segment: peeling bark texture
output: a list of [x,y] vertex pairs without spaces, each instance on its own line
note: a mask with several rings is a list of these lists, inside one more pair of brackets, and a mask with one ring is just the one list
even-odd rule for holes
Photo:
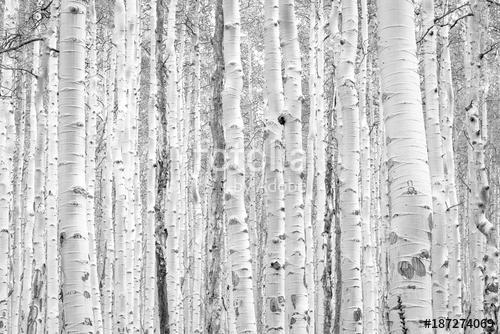
[[389,325],[391,331],[407,333],[431,333],[433,329],[425,329],[420,319],[432,318],[431,296],[430,253],[432,214],[431,181],[427,161],[427,151],[416,55],[416,47],[413,3],[407,0],[378,1],[379,37],[379,58],[381,78],[382,98],[386,134],[389,198],[391,210],[390,223],[390,243],[388,247],[389,265],[388,277],[389,287],[388,305],[389,309]]

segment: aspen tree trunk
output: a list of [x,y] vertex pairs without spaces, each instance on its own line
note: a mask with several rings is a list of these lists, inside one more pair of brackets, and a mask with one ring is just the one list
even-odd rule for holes
[[155,205],[156,201],[156,176],[157,156],[156,152],[157,148],[157,112],[156,105],[158,84],[157,86],[156,61],[156,10],[157,4],[156,0],[150,0],[147,15],[149,19],[149,29],[147,33],[150,45],[149,60],[149,91],[147,108],[148,140],[148,145],[145,170],[146,180],[146,217],[144,225],[144,247],[145,251],[144,270],[144,311],[143,328],[145,332],[152,333],[155,327],[155,297],[156,293],[155,289],[156,281],[155,227],[156,221]]
[[192,198],[194,210],[193,225],[193,238],[194,242],[193,259],[193,281],[191,325],[193,334],[202,334],[201,319],[201,314],[202,302],[201,298],[202,278],[202,235],[204,226],[203,221],[200,174],[201,168],[201,83],[201,63],[200,48],[201,0],[196,0],[195,4],[194,31],[193,41],[194,55],[193,63],[194,67],[193,80],[193,128],[194,134],[193,155],[193,174],[191,182],[193,187]]
[[165,64],[167,81],[166,93],[167,105],[168,131],[170,159],[170,181],[167,186],[166,207],[166,226],[168,233],[166,248],[166,264],[167,274],[166,278],[169,321],[169,330],[171,334],[175,334],[179,332],[181,308],[180,288],[179,265],[179,245],[180,197],[180,151],[179,144],[180,140],[177,92],[177,63],[176,54],[174,46],[175,40],[176,0],[171,0],[168,7],[166,50],[166,60]]
[[213,149],[211,159],[213,159],[213,166],[211,170],[212,188],[210,192],[208,227],[206,243],[206,277],[207,305],[205,311],[205,331],[210,334],[217,334],[223,330],[223,323],[224,307],[222,303],[222,261],[223,227],[224,219],[223,215],[224,161],[223,153],[225,149],[224,132],[222,124],[222,106],[221,95],[223,88],[224,74],[223,41],[224,22],[223,17],[223,0],[217,0],[215,11],[215,29],[212,41],[215,69],[211,78],[213,83],[212,106],[210,124]]
[[[436,38],[437,32],[434,26],[434,0],[424,0],[422,4],[425,35],[423,42],[424,60],[425,113],[426,117],[426,129],[432,188],[433,211],[432,240],[432,295],[433,319],[446,319],[448,314],[447,308],[448,302],[448,253],[446,245],[446,232],[445,193],[445,182],[442,140],[439,115],[439,100],[437,75]],[[438,328],[437,332],[445,332],[444,328]]]
[[112,47],[110,57],[109,73],[105,78],[105,87],[106,91],[105,102],[105,118],[104,133],[106,137],[105,150],[102,165],[102,208],[103,220],[102,234],[104,242],[104,255],[102,277],[102,287],[101,291],[102,295],[103,329],[105,334],[112,333],[115,326],[114,276],[115,246],[113,216],[113,202],[114,198],[113,189],[113,151],[114,137],[113,128],[115,103],[116,55],[116,48]]
[[[20,333],[19,325],[21,292],[22,274],[22,225],[23,213],[21,196],[22,192],[23,166],[25,153],[24,149],[25,143],[25,111],[26,99],[22,99],[16,106],[17,114],[15,118],[15,131],[7,129],[7,141],[16,139],[14,159],[13,196],[13,216],[14,216],[12,229],[14,230],[14,239],[12,243],[13,251],[12,273],[13,279],[13,283],[11,302],[11,333]],[[17,86],[20,91],[18,96],[22,96],[26,90],[25,80],[26,82],[26,76],[21,76]]]
[[[470,43],[471,57],[470,61],[471,71],[471,86],[468,98],[470,102],[466,109],[468,119],[467,128],[470,142],[469,149],[469,179],[470,183],[469,208],[470,221],[474,224],[476,228],[472,227],[471,250],[472,277],[471,292],[471,317],[494,319],[495,324],[487,330],[497,331],[498,292],[498,260],[497,227],[489,221],[486,215],[490,188],[485,163],[485,144],[487,140],[487,99],[489,84],[485,67],[486,63],[481,51],[486,45],[486,31],[480,31],[488,28],[488,11],[485,4],[475,0],[471,4],[474,15],[470,19]],[[477,328],[470,332],[481,332]],[[486,240],[486,246],[484,246],[483,236]],[[480,264],[481,258],[484,263]]]
[[34,216],[33,243],[33,259],[32,263],[33,271],[32,285],[31,288],[33,292],[31,298],[28,320],[28,333],[34,333],[41,331],[45,328],[45,303],[43,299],[45,294],[45,284],[44,269],[46,266],[44,233],[46,229],[44,215],[45,217],[45,203],[46,183],[45,185],[46,161],[47,117],[46,111],[43,107],[43,91],[46,81],[48,58],[45,52],[45,47],[46,41],[44,40],[42,51],[39,42],[36,47],[39,51],[34,56],[38,58],[38,68],[32,69],[38,73],[37,82],[33,82],[32,97],[34,111],[36,119],[36,128],[37,134],[33,141],[36,145],[35,149],[34,200]]
[[364,279],[362,284],[363,300],[363,331],[367,333],[378,333],[376,302],[378,293],[377,288],[378,287],[375,257],[376,249],[374,245],[375,235],[374,223],[372,219],[371,209],[372,201],[371,180],[373,171],[370,170],[371,152],[371,147],[369,130],[368,126],[367,115],[372,110],[368,110],[367,97],[367,65],[369,41],[368,28],[368,15],[367,0],[362,0],[360,3],[361,22],[360,27],[361,56],[358,85],[359,89],[360,138],[361,151],[360,155],[361,197],[361,219],[363,247],[362,258],[362,270]]
[[356,52],[358,33],[358,13],[357,0],[342,0],[342,43],[340,55],[338,74],[339,96],[342,115],[342,139],[340,143],[340,158],[343,166],[340,171],[340,208],[341,230],[341,249],[342,293],[341,328],[345,333],[358,333],[362,331],[362,312],[363,308],[362,295],[361,266],[361,243],[362,237],[360,215],[359,188],[358,182],[360,163],[360,130],[358,100],[354,67],[356,59]]
[[131,332],[138,332],[138,326],[134,320],[137,320],[138,313],[137,308],[139,305],[134,304],[136,293],[137,280],[136,268],[137,264],[135,251],[136,247],[136,226],[140,225],[140,217],[136,214],[137,206],[136,200],[137,194],[137,190],[135,186],[137,184],[136,173],[136,149],[137,133],[136,126],[137,116],[136,87],[136,65],[137,15],[137,0],[127,0],[126,5],[126,65],[124,69],[126,85],[126,121],[127,127],[126,134],[127,142],[124,150],[124,164],[126,169],[126,175],[128,210],[126,230],[126,258],[127,298],[128,320],[128,327]]
[[307,312],[308,316],[313,320],[309,326],[309,330],[314,333],[315,331],[314,315],[315,301],[314,269],[315,261],[315,244],[313,232],[313,225],[317,224],[313,220],[313,192],[315,176],[315,157],[316,151],[315,147],[316,141],[316,118],[317,92],[316,87],[317,83],[316,76],[317,69],[316,50],[317,25],[316,20],[316,0],[310,2],[310,8],[309,15],[310,19],[309,26],[309,76],[308,80],[309,90],[309,126],[307,140],[306,165],[306,185],[304,203],[304,220],[306,253],[305,276],[308,298],[308,304],[309,308]]
[[294,4],[294,0],[279,0],[280,35],[283,52],[285,72],[284,90],[285,98],[284,113],[279,118],[280,124],[284,125],[285,143],[284,181],[285,187],[285,260],[287,264],[285,268],[286,304],[286,325],[289,329],[288,334],[307,333],[309,326],[309,319],[307,313],[309,309],[306,283],[304,270],[305,266],[304,219],[304,202],[302,192],[302,178],[304,154],[302,148],[302,126],[301,122],[302,106],[301,63]]
[[[35,224],[35,156],[37,133],[35,102],[36,89],[37,83],[34,75],[27,80],[30,98],[29,103],[26,107],[25,129],[26,133],[25,156],[23,168],[24,175],[22,181],[22,244],[22,268],[21,283],[22,287],[20,301],[20,320],[19,318],[20,333],[27,333],[29,313],[32,295],[33,260],[34,258],[33,239]],[[32,57],[33,72],[38,74],[40,42],[36,41],[33,45]]]
[[243,83],[243,78],[240,49],[241,29],[240,23],[239,0],[223,0],[224,25],[223,48],[224,52],[225,80],[222,96],[224,138],[226,142],[226,184],[224,190],[224,206],[227,222],[229,257],[232,278],[234,305],[236,316],[236,333],[257,333],[255,316],[251,259],[248,227],[246,222],[245,197],[245,165],[243,122],[240,106]]
[[128,330],[128,304],[127,281],[127,259],[128,251],[126,241],[127,237],[128,215],[129,204],[128,201],[127,170],[129,166],[125,164],[125,159],[128,141],[127,134],[128,130],[126,96],[126,79],[124,71],[126,64],[126,40],[125,36],[126,28],[126,14],[124,0],[119,0],[115,2],[114,15],[114,44],[116,47],[116,102],[117,108],[116,113],[116,117],[113,123],[113,134],[112,151],[113,171],[115,187],[114,220],[114,241],[115,245],[114,270],[114,328],[119,332]]
[[90,276],[88,229],[86,222],[86,198],[87,192],[85,188],[85,125],[84,100],[85,26],[86,8],[82,2],[74,0],[63,0],[61,6],[60,41],[59,127],[59,143],[58,174],[59,190],[58,203],[60,224],[59,229],[61,248],[61,264],[63,278],[63,295],[64,327],[67,333],[94,333],[93,323],[92,304],[90,296]]
[[316,109],[316,121],[317,133],[315,145],[316,149],[315,163],[316,171],[315,169],[316,209],[316,223],[314,227],[315,253],[315,292],[316,296],[315,301],[315,315],[316,333],[323,333],[325,330],[324,325],[326,309],[329,308],[324,304],[330,304],[329,300],[325,299],[324,286],[326,278],[324,276],[326,266],[325,265],[329,259],[326,255],[327,243],[327,237],[325,237],[326,191],[326,185],[325,181],[326,173],[326,168],[325,123],[327,123],[325,116],[324,81],[324,65],[325,61],[324,50],[324,19],[323,0],[318,0],[316,8],[317,22],[317,38],[316,52],[317,56],[316,81],[317,98]]
[[[10,234],[15,231],[10,231],[9,211],[12,201],[12,186],[11,182],[13,174],[14,165],[12,164],[13,148],[14,112],[12,94],[14,82],[13,70],[1,70],[0,101],[0,107],[2,111],[0,115],[0,328],[11,328],[9,306],[9,283],[11,267],[9,263],[11,258],[9,256]],[[2,33],[8,36],[16,28],[18,3],[17,0],[7,0],[3,9],[3,29]],[[12,68],[14,64],[14,59],[11,54],[3,52],[1,62],[3,68]]]
[[439,86],[440,107],[441,133],[443,140],[443,146],[447,207],[446,210],[447,238],[448,246],[449,288],[448,317],[457,319],[462,317],[462,290],[461,286],[462,278],[462,268],[460,246],[461,241],[458,214],[458,202],[455,181],[455,163],[453,145],[453,134],[455,103],[451,69],[451,64],[449,42],[449,27],[446,20],[445,24],[439,28],[439,35],[441,42],[441,54]]
[[268,99],[268,113],[265,118],[265,169],[266,176],[265,197],[267,208],[266,212],[267,228],[267,247],[265,277],[264,326],[269,334],[283,334],[285,330],[285,270],[284,225],[285,221],[284,212],[283,170],[284,152],[282,139],[283,131],[282,127],[278,120],[283,111],[284,105],[281,71],[281,55],[279,41],[279,11],[278,0],[264,0],[264,50],[265,54],[264,67],[266,90],[266,95]]
[[103,329],[102,324],[102,318],[100,298],[99,281],[97,273],[97,263],[95,233],[95,206],[94,208],[95,192],[96,164],[95,160],[96,142],[97,136],[96,132],[97,112],[98,105],[97,98],[97,56],[96,45],[97,41],[95,0],[91,0],[88,5],[89,15],[88,29],[89,55],[88,82],[89,82],[87,95],[88,101],[88,105],[86,123],[86,182],[88,194],[87,199],[87,223],[89,234],[89,242],[90,276],[92,301],[92,305],[94,317],[94,326],[96,333],[102,333]]
[[45,215],[46,223],[46,272],[45,270],[47,280],[46,289],[46,296],[45,333],[57,333],[59,330],[59,293],[60,289],[59,274],[58,228],[57,197],[57,191],[58,169],[57,165],[58,155],[57,139],[58,137],[58,126],[57,122],[58,114],[58,53],[54,51],[57,47],[58,26],[59,14],[59,0],[52,1],[50,9],[51,17],[48,35],[48,39],[45,52],[48,52],[47,77],[47,130],[47,161],[46,184],[46,211]]
[[389,298],[388,302],[391,331],[414,333],[431,333],[433,329],[424,329],[420,319],[431,318],[431,279],[429,270],[430,250],[430,225],[432,221],[432,213],[431,182],[427,162],[426,141],[417,68],[415,33],[413,4],[406,0],[386,0],[378,2],[380,44],[379,49],[384,117],[386,136],[390,214],[391,219],[388,250],[389,270],[388,276],[389,288]]

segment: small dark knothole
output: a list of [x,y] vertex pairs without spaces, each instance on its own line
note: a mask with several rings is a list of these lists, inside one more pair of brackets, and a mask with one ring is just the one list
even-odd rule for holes
[[70,13],[74,14],[78,14],[79,13],[79,9],[76,7],[70,7],[69,9]]
[[417,195],[418,193],[413,184],[413,182],[414,181],[410,180],[408,181],[407,182],[408,187],[407,190],[407,194],[410,195]]
[[84,291],[83,294],[83,295],[86,299],[90,299],[91,297],[90,293],[88,291]]
[[281,264],[277,261],[271,263],[271,267],[276,270],[279,270],[281,268]]
[[82,281],[86,281],[89,279],[89,275],[90,276],[88,272],[86,272],[82,277]]
[[353,317],[356,322],[360,321],[362,317],[362,312],[360,308],[357,308],[353,313]]
[[286,121],[286,119],[284,115],[280,115],[278,118],[278,120],[279,124],[284,125],[285,125]]

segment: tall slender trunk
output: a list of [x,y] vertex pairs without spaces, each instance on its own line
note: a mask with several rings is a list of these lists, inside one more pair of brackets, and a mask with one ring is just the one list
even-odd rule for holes
[[206,277],[207,303],[205,311],[205,331],[209,334],[218,334],[223,328],[224,307],[222,303],[222,268],[223,221],[224,157],[223,153],[225,149],[224,132],[222,124],[222,105],[221,96],[224,78],[223,37],[224,26],[222,0],[217,0],[215,11],[215,29],[212,44],[214,55],[214,63],[215,69],[211,78],[213,85],[211,118],[210,125],[213,149],[212,153],[213,165],[211,171],[212,186],[210,199],[208,205],[209,215],[206,242]]
[[59,331],[59,293],[60,289],[59,274],[59,259],[58,236],[57,190],[58,170],[57,164],[58,156],[57,138],[58,134],[58,126],[57,122],[58,112],[58,53],[54,51],[56,48],[58,31],[59,11],[59,0],[52,1],[50,10],[51,14],[51,18],[47,43],[45,52],[48,52],[47,77],[47,103],[46,107],[47,111],[47,157],[45,217],[46,221],[46,277],[47,281],[46,288],[46,312],[45,316],[46,326],[45,333],[53,333]]
[[368,109],[367,99],[371,99],[370,92],[367,92],[368,82],[367,67],[369,43],[368,24],[368,11],[367,0],[361,0],[360,5],[361,20],[360,31],[361,55],[358,86],[359,90],[360,135],[360,140],[361,150],[360,159],[361,192],[360,196],[361,202],[361,216],[363,248],[362,257],[362,270],[364,278],[362,286],[363,298],[363,330],[367,333],[377,333],[378,329],[376,304],[378,292],[377,290],[378,284],[375,256],[376,250],[374,243],[375,239],[375,225],[371,211],[372,202],[376,201],[371,197],[373,193],[371,189],[372,179],[371,163],[372,154],[367,115],[373,111]]
[[338,90],[342,119],[342,139],[340,143],[340,158],[343,166],[340,170],[339,180],[340,184],[340,204],[342,289],[341,326],[346,333],[358,333],[362,331],[362,312],[363,308],[362,295],[361,266],[361,244],[362,236],[360,216],[359,188],[358,181],[360,170],[360,130],[358,100],[354,65],[356,61],[356,51],[358,36],[358,8],[356,0],[342,0],[342,39],[338,72]]
[[191,183],[193,187],[192,194],[192,198],[194,210],[193,225],[193,281],[191,325],[193,334],[202,334],[201,319],[201,311],[202,265],[202,248],[203,218],[201,193],[202,189],[200,180],[201,162],[201,78],[200,34],[201,4],[201,0],[196,0],[195,6],[194,31],[193,41],[194,55],[193,63],[194,67],[193,80],[193,102],[192,106],[193,112],[193,128],[194,134],[193,155],[193,174]]
[[282,113],[284,106],[281,70],[281,54],[279,44],[279,13],[278,0],[266,0],[264,4],[264,13],[265,17],[264,28],[264,49],[265,55],[264,68],[266,87],[266,93],[269,105],[266,117],[265,158],[265,171],[266,175],[265,198],[267,206],[267,235],[266,273],[264,310],[265,318],[264,325],[269,334],[281,334],[285,332],[285,276],[284,217],[283,167],[284,151],[282,138],[283,130],[278,120]]
[[452,83],[451,61],[449,43],[449,26],[446,24],[438,29],[441,44],[441,54],[439,86],[441,134],[443,139],[443,146],[445,177],[446,195],[447,204],[446,213],[446,223],[448,227],[447,236],[448,251],[449,287],[448,317],[453,318],[462,318],[462,290],[461,286],[462,278],[462,268],[460,246],[461,241],[458,214],[458,203],[457,192],[455,182],[455,162],[453,144],[453,131],[455,106],[453,82]]
[[432,318],[431,297],[430,250],[432,215],[431,181],[427,161],[427,151],[416,55],[416,48],[413,4],[409,1],[393,0],[378,1],[379,29],[379,56],[386,139],[390,212],[390,228],[388,252],[389,269],[389,322],[392,331],[414,333],[431,333],[433,329],[425,329],[419,319]]
[[240,23],[239,0],[223,0],[224,28],[223,44],[225,71],[225,81],[222,96],[224,138],[226,142],[226,183],[224,189],[224,206],[227,222],[229,257],[232,278],[234,305],[236,316],[236,327],[237,333],[257,333],[256,324],[252,277],[252,270],[248,228],[246,220],[245,200],[245,165],[243,122],[240,105],[243,82],[243,75],[240,50],[241,28]]
[[317,74],[316,40],[317,36],[316,7],[316,1],[312,0],[310,4],[309,17],[310,15],[309,30],[309,72],[308,76],[309,102],[309,122],[307,139],[306,164],[306,175],[304,205],[304,228],[306,252],[305,276],[308,298],[308,304],[309,308],[307,312],[311,319],[309,330],[314,333],[315,331],[315,286],[314,282],[315,260],[315,243],[313,228],[316,224],[316,220],[313,221],[314,212],[313,211],[314,186],[315,176],[316,135],[317,131],[316,126],[317,87],[316,72]]
[[286,323],[289,327],[289,334],[302,334],[308,331],[310,319],[307,314],[309,309],[308,302],[308,297],[304,270],[306,258],[304,230],[304,202],[302,192],[302,178],[304,154],[302,147],[302,106],[301,63],[294,0],[280,0],[279,5],[280,31],[281,44],[283,49],[284,65],[284,86],[285,102],[283,114],[279,116],[279,123],[284,125],[285,147],[284,177],[285,191],[285,233],[286,237],[285,246],[286,265],[285,267]]
[[88,86],[87,99],[86,136],[86,182],[88,194],[87,199],[87,222],[89,234],[89,250],[91,291],[94,319],[94,325],[96,333],[102,333],[102,318],[100,298],[99,282],[97,272],[97,262],[95,232],[95,205],[96,161],[95,163],[97,133],[96,135],[98,101],[97,100],[97,46],[96,15],[95,0],[90,0],[88,7],[88,42],[89,46],[88,63]]
[[[12,94],[14,82],[13,70],[8,69],[13,67],[14,63],[13,55],[9,53],[2,53],[1,65],[8,70],[1,71],[0,102],[2,112],[0,115],[0,301],[0,328],[9,328],[10,324],[9,308],[9,280],[11,268],[9,264],[9,256],[10,234],[14,231],[10,231],[9,210],[12,204],[12,188],[11,181],[13,174],[14,165],[12,164],[13,148],[13,142],[14,118],[13,99]],[[17,17],[18,0],[7,0],[3,9],[3,27],[2,34],[4,38],[15,31],[17,22]]]
[[315,52],[317,56],[316,77],[317,84],[316,121],[317,132],[315,145],[316,149],[315,164],[315,182],[316,196],[315,200],[316,204],[316,221],[313,229],[315,244],[315,291],[316,296],[315,301],[315,315],[316,333],[323,333],[328,329],[324,327],[325,323],[325,316],[328,311],[326,306],[331,302],[325,298],[324,283],[325,279],[324,275],[327,261],[330,259],[326,256],[328,233],[325,234],[326,218],[326,185],[325,181],[326,175],[326,148],[325,141],[328,127],[324,126],[327,121],[325,113],[324,76],[325,72],[324,33],[324,5],[323,0],[317,0],[316,12],[317,18],[317,43]]
[[86,200],[87,192],[85,188],[85,124],[84,101],[85,28],[86,8],[82,2],[74,0],[63,0],[61,6],[60,41],[59,129],[59,146],[58,171],[59,193],[58,201],[59,215],[59,238],[61,245],[61,265],[63,278],[63,295],[64,327],[68,333],[94,333],[91,294],[90,279],[88,228],[86,222]]
[[[423,9],[424,29],[427,33],[423,40],[424,62],[425,111],[426,119],[426,129],[432,188],[433,212],[432,239],[432,293],[433,319],[447,319],[448,291],[448,257],[446,232],[445,193],[445,182],[442,139],[439,114],[439,102],[437,72],[436,39],[437,32],[434,26],[434,0],[424,0],[422,5]],[[436,332],[441,332],[445,330],[440,328]]]
[[157,133],[158,117],[156,105],[157,99],[157,91],[158,87],[157,83],[156,42],[156,26],[157,4],[156,0],[150,0],[147,12],[149,20],[149,27],[147,33],[149,44],[149,91],[147,109],[147,131],[148,145],[145,170],[146,180],[146,218],[144,224],[144,286],[144,310],[143,329],[149,333],[154,331],[155,325],[155,287],[156,281],[155,268],[156,270],[155,235],[156,215],[155,211],[156,195],[157,153]]

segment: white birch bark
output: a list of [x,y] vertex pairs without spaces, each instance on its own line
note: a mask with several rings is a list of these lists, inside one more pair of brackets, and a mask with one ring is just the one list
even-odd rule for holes
[[202,189],[200,180],[201,162],[201,71],[200,38],[201,0],[196,0],[195,7],[193,46],[194,57],[193,62],[194,67],[193,80],[193,102],[192,106],[193,112],[193,130],[194,134],[193,153],[193,174],[191,182],[193,187],[192,194],[193,207],[194,211],[193,215],[193,261],[192,312],[191,316],[192,322],[191,326],[193,334],[202,334],[201,319],[201,315],[202,301],[201,297],[202,279],[202,238],[203,228],[202,195]]
[[166,90],[169,144],[170,158],[170,182],[167,186],[166,206],[166,226],[168,233],[166,248],[167,254],[166,258],[167,278],[167,293],[169,320],[169,327],[170,333],[175,334],[179,333],[180,327],[181,302],[180,293],[179,258],[181,253],[179,249],[179,214],[180,206],[179,202],[180,198],[180,151],[179,144],[180,140],[178,106],[177,91],[177,58],[174,45],[176,39],[175,32],[176,34],[175,26],[177,0],[171,0],[168,7],[166,49],[166,62],[165,62],[167,86]]
[[327,124],[327,119],[325,116],[324,81],[325,54],[324,53],[324,19],[323,0],[317,0],[316,13],[318,26],[316,52],[317,56],[316,77],[317,84],[316,123],[317,132],[315,145],[316,149],[315,163],[316,215],[316,223],[314,227],[315,253],[315,315],[316,332],[320,333],[324,332],[325,311],[326,307],[325,303],[330,303],[325,297],[325,288],[326,280],[330,280],[324,274],[326,266],[327,256],[326,251],[328,246],[325,234],[326,196],[326,185],[325,181],[326,173],[326,167],[325,124]]
[[127,269],[127,259],[128,251],[126,242],[127,238],[128,214],[129,206],[128,199],[127,170],[129,166],[125,164],[125,155],[128,155],[128,140],[127,136],[128,128],[128,118],[126,100],[126,79],[124,70],[126,65],[126,40],[125,36],[126,28],[126,14],[124,0],[119,0],[115,2],[114,13],[114,34],[113,39],[116,50],[116,102],[117,108],[114,122],[110,119],[114,127],[113,131],[112,151],[113,171],[115,187],[114,220],[114,241],[115,245],[114,268],[114,330],[121,332],[128,330],[128,314]]
[[57,139],[58,137],[58,126],[57,122],[58,114],[58,53],[54,51],[57,47],[58,24],[59,18],[59,1],[55,0],[52,4],[50,10],[51,14],[51,18],[48,35],[48,40],[45,51],[49,55],[47,67],[47,132],[47,157],[45,217],[46,221],[46,276],[47,280],[46,291],[46,296],[45,333],[55,333],[59,331],[59,293],[60,289],[59,274],[59,258],[58,235],[57,191],[58,169],[57,165],[58,155]]
[[361,216],[363,248],[362,259],[362,264],[363,282],[362,286],[363,298],[363,331],[367,333],[378,333],[378,329],[376,304],[378,292],[377,272],[375,259],[376,249],[374,244],[375,238],[375,225],[372,219],[371,207],[373,199],[371,197],[373,193],[371,189],[372,174],[373,172],[370,168],[376,169],[377,167],[370,165],[372,152],[367,118],[367,114],[373,111],[368,109],[368,105],[367,100],[371,92],[367,92],[367,86],[369,78],[367,76],[367,64],[369,43],[368,24],[368,13],[367,0],[361,0],[360,5],[361,20],[360,29],[361,55],[358,86],[359,90],[360,135],[361,154],[360,155],[361,197]]
[[455,180],[455,162],[453,144],[453,132],[455,105],[454,92],[451,69],[451,63],[449,43],[449,27],[446,20],[443,26],[438,29],[441,44],[441,54],[439,86],[441,133],[443,140],[443,147],[447,206],[446,211],[446,219],[448,228],[447,235],[448,248],[449,288],[448,317],[457,319],[462,317],[462,290],[461,286],[462,278],[462,267],[460,245],[461,241],[458,214],[458,201]]
[[105,334],[112,333],[115,327],[114,298],[114,272],[115,246],[113,216],[113,156],[112,152],[114,140],[113,126],[114,118],[113,111],[115,107],[116,48],[112,48],[110,56],[110,61],[109,72],[105,78],[105,82],[104,86],[106,90],[105,103],[105,120],[104,133],[106,137],[105,150],[102,165],[101,177],[102,211],[102,232],[104,248],[103,252],[102,287],[101,291],[102,297],[103,330]]
[[257,333],[254,303],[252,271],[250,244],[244,199],[245,189],[245,164],[243,122],[240,105],[243,86],[243,73],[241,61],[240,46],[241,35],[240,12],[239,0],[223,0],[224,25],[223,50],[225,69],[225,81],[222,96],[224,138],[226,142],[225,158],[226,168],[226,184],[224,190],[224,207],[227,221],[229,261],[231,265],[231,271],[236,327],[236,333]]
[[433,329],[425,329],[419,319],[432,318],[431,298],[430,253],[430,224],[432,220],[432,212],[431,183],[427,159],[425,132],[417,67],[414,15],[413,2],[406,0],[384,0],[378,2],[379,30],[380,38],[379,49],[382,90],[382,97],[386,138],[391,224],[390,228],[388,252],[389,268],[388,278],[389,286],[389,322],[391,331],[415,333],[431,333]]
[[88,229],[86,222],[86,198],[87,192],[85,188],[85,126],[84,99],[85,27],[86,9],[84,3],[74,0],[63,0],[61,6],[60,41],[59,130],[59,162],[58,172],[59,192],[58,203],[60,224],[59,229],[61,248],[61,260],[62,274],[64,278],[63,287],[64,327],[67,333],[94,333],[91,295],[90,294],[90,278]]
[[[433,319],[446,319],[448,313],[447,309],[448,303],[448,257],[446,232],[445,193],[445,180],[442,141],[439,113],[439,101],[437,71],[436,42],[437,32],[434,21],[435,14],[434,7],[434,0],[424,0],[422,4],[425,36],[423,42],[425,103],[426,129],[430,171],[431,175],[433,208],[432,241],[432,293]],[[437,333],[444,332],[444,328],[438,328]]]
[[304,227],[306,252],[305,276],[308,298],[308,304],[309,308],[307,312],[308,316],[313,320],[310,324],[309,330],[314,333],[315,284],[314,280],[315,264],[315,245],[313,229],[313,225],[317,224],[313,220],[313,192],[315,177],[316,131],[317,82],[316,74],[317,70],[316,47],[317,28],[316,17],[316,1],[311,1],[309,13],[309,75],[308,79],[309,91],[309,126],[307,140],[306,165],[306,178],[304,204]]
[[97,98],[97,46],[96,15],[95,0],[91,0],[88,5],[88,43],[89,47],[88,58],[88,85],[87,100],[86,135],[86,185],[88,193],[87,200],[87,223],[89,234],[89,246],[90,276],[93,314],[94,316],[94,325],[96,333],[102,333],[103,329],[102,324],[102,318],[100,298],[99,281],[97,271],[97,262],[95,232],[95,208],[94,203],[95,199],[96,167],[96,144],[97,136],[96,132],[97,112],[98,105]]
[[340,157],[343,166],[340,171],[339,181],[340,185],[340,212],[341,234],[341,249],[342,293],[341,328],[346,333],[358,333],[362,331],[362,312],[363,308],[362,295],[361,266],[361,244],[362,236],[360,216],[359,187],[358,181],[360,170],[360,130],[358,100],[354,67],[356,60],[356,51],[358,36],[358,11],[357,0],[342,0],[342,39],[338,72],[338,91],[342,115],[342,139],[340,143]]
[[284,325],[288,327],[288,334],[298,334],[307,333],[309,326],[308,307],[308,297],[305,276],[305,260],[306,256],[304,230],[304,202],[302,192],[302,178],[304,154],[302,147],[302,126],[301,122],[302,108],[301,64],[294,0],[279,0],[280,37],[283,50],[284,66],[284,91],[285,101],[283,113],[279,118],[280,124],[284,125],[285,147],[284,177],[285,191],[285,233],[286,237],[285,246],[285,277],[286,321]]
[[46,161],[47,117],[46,111],[43,107],[43,90],[45,86],[46,80],[48,60],[48,56],[45,52],[46,39],[40,49],[40,42],[35,48],[38,53],[34,55],[38,60],[32,64],[39,67],[33,69],[38,75],[35,82],[33,82],[32,97],[34,111],[36,119],[36,138],[32,139],[35,145],[34,197],[33,258],[32,263],[33,276],[31,288],[33,292],[31,298],[28,320],[28,332],[31,333],[44,330],[45,326],[44,320],[45,306],[44,298],[46,281],[44,275],[44,268],[46,267],[45,246],[45,203],[46,183],[45,185]]
[[[13,156],[12,135],[12,130],[14,127],[14,115],[12,93],[14,83],[12,70],[1,70],[0,101],[0,107],[2,111],[0,118],[0,324],[0,328],[9,328],[11,316],[9,310],[9,282],[11,267],[9,263],[9,257],[10,233],[10,225],[9,210],[12,204],[12,186],[11,181],[14,166],[11,161]],[[3,9],[3,28],[2,35],[7,36],[16,28],[18,0],[7,0]],[[1,63],[4,68],[13,67],[14,61],[13,55],[8,53],[3,53]]]
[[155,312],[155,290],[156,280],[155,225],[156,221],[155,216],[156,190],[156,168],[157,158],[156,154],[157,138],[157,112],[156,105],[158,84],[157,86],[156,63],[156,10],[157,5],[156,0],[150,0],[147,15],[149,19],[149,27],[147,33],[149,44],[149,91],[147,108],[148,140],[148,145],[145,169],[146,183],[146,217],[144,225],[144,280],[144,309],[143,330],[149,332],[153,332],[155,324],[154,318]]
[[267,262],[265,276],[266,280],[265,287],[264,315],[265,315],[264,327],[269,334],[283,334],[285,330],[285,273],[284,262],[285,258],[284,237],[284,208],[283,173],[284,151],[282,139],[283,131],[278,119],[283,112],[284,104],[281,71],[281,55],[279,43],[279,13],[278,0],[266,0],[264,4],[264,13],[265,17],[264,28],[264,50],[265,54],[264,67],[266,90],[268,101],[268,115],[266,115],[265,158],[265,171],[266,175],[265,198],[267,205],[267,252],[266,256]]

